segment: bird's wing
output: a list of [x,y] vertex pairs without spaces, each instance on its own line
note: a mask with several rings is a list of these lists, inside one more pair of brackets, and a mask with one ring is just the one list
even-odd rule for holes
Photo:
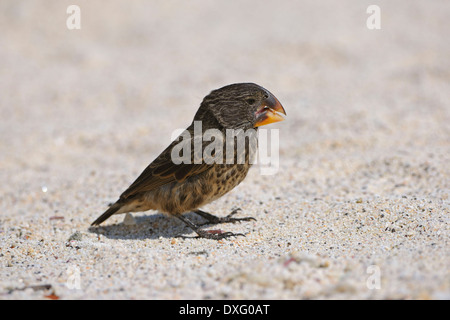
[[[194,138],[182,141],[182,143],[191,143],[191,159],[190,163],[185,163],[175,164],[172,159],[172,149],[181,142],[177,139],[170,144],[141,174],[120,197],[122,201],[138,193],[150,191],[169,183],[174,182],[182,182],[189,177],[197,175],[209,169],[214,165],[209,162],[201,161],[201,163],[194,163]],[[208,142],[203,141],[201,142],[202,148],[202,153]],[[203,161],[203,154],[199,155]]]

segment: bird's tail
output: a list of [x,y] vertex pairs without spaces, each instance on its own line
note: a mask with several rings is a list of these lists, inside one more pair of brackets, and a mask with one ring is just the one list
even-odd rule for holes
[[122,206],[123,205],[117,202],[116,202],[100,216],[91,224],[93,226],[101,224],[101,223],[107,219],[112,215],[116,213]]

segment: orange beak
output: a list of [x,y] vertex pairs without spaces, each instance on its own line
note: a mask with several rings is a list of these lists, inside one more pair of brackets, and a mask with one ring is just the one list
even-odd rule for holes
[[282,121],[286,118],[280,114],[286,115],[286,113],[280,102],[270,93],[269,96],[264,102],[262,106],[257,110],[255,114],[256,118],[256,122],[254,127],[257,127],[265,125],[276,122]]

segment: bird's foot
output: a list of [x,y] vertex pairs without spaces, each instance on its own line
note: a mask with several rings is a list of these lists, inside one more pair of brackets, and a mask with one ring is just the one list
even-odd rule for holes
[[198,230],[194,230],[197,234],[198,235],[193,237],[187,236],[177,236],[185,239],[194,238],[202,238],[215,240],[219,240],[231,237],[244,236],[245,238],[245,235],[241,233],[225,232],[221,230],[202,230],[196,229]]
[[218,217],[206,212],[199,210],[193,211],[197,214],[201,216],[208,221],[207,222],[201,225],[210,224],[231,223],[237,223],[235,222],[245,221],[256,220],[255,218],[251,217],[237,218],[233,218],[234,215],[240,211],[243,211],[240,208],[234,209],[231,213],[224,217]]
[[177,217],[184,222],[187,225],[194,231],[198,234],[194,237],[178,236],[185,239],[188,238],[203,238],[215,240],[219,240],[235,236],[244,236],[245,238],[245,235],[241,233],[225,232],[219,229],[220,230],[203,230],[201,229],[184,216],[181,215]]

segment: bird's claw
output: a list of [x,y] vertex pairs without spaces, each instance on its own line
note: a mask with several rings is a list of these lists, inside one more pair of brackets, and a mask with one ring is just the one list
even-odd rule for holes
[[245,234],[239,233],[227,232],[223,232],[219,230],[196,230],[197,236],[192,236],[194,237],[180,235],[176,237],[179,237],[185,239],[202,238],[214,240],[219,240],[235,236],[235,237],[240,236],[244,236],[245,238]]
[[218,217],[208,213],[200,210],[194,211],[196,213],[200,215],[207,220],[207,222],[200,225],[214,224],[227,223],[234,223],[242,221],[248,221],[252,220],[256,221],[256,219],[252,217],[237,218],[233,218],[233,216],[243,209],[237,208],[231,211],[231,213],[224,217]]
[[252,220],[256,221],[256,219],[252,217],[234,218],[231,217],[243,209],[239,208],[235,208],[237,209],[232,210],[232,212],[225,217],[221,218],[219,218],[221,223],[225,223],[229,222],[233,223],[243,221],[248,221]]
[[215,240],[219,240],[235,236],[244,236],[245,238],[245,235],[241,233],[225,232],[215,232],[199,230],[197,233],[200,238],[205,238]]

